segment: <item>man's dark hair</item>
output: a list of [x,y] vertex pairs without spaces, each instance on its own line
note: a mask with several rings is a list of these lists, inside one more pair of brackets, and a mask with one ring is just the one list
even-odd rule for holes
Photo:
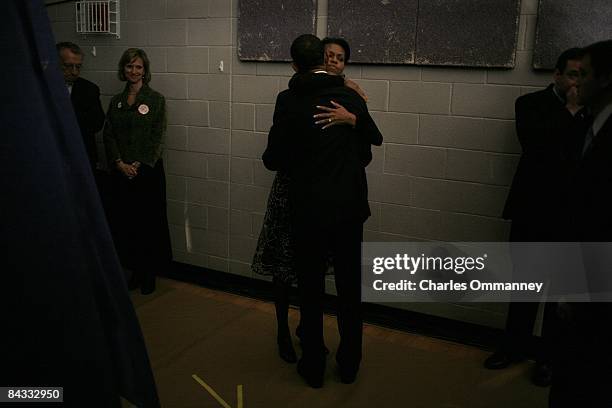
[[319,38],[311,34],[303,34],[296,38],[292,43],[290,51],[292,59],[298,70],[298,72],[305,72],[313,68],[324,64],[324,46]]
[[56,44],[56,49],[58,53],[59,54],[62,50],[63,49],[69,49],[72,53],[83,56],[83,53],[81,49],[77,44],[70,42],[60,42]]
[[593,71],[594,77],[607,76],[612,75],[612,40],[607,40],[592,44],[584,48],[584,55],[590,55],[590,61]]
[[560,54],[557,60],[555,67],[562,75],[565,70],[567,65],[568,60],[581,60],[584,54],[582,48],[575,47],[566,50]]
[[323,46],[325,46],[329,44],[334,44],[338,45],[342,48],[343,48],[345,56],[344,61],[347,64],[350,58],[350,48],[348,43],[345,39],[341,38],[327,37],[322,40]]

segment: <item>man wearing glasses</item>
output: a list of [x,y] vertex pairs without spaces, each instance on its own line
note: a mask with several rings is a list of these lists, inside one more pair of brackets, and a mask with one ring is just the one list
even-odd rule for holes
[[83,61],[83,53],[78,45],[70,42],[61,42],[55,45],[59,55],[60,65],[62,69],[64,78],[81,132],[92,170],[95,172],[97,161],[97,154],[95,134],[102,129],[105,117],[100,100],[100,92],[98,86],[91,82],[80,77],[80,72]]
[[[579,48],[572,48],[563,52],[558,58],[553,76],[553,83],[544,89],[518,97],[515,106],[517,135],[522,148],[522,153],[505,206],[503,217],[512,221],[509,240],[513,242],[551,242],[566,241],[568,226],[563,220],[568,217],[566,207],[568,189],[567,185],[570,171],[582,146],[589,120],[578,100],[577,85],[582,62],[583,50]],[[556,320],[556,303],[545,304],[542,326],[542,343],[538,350],[532,350],[531,339],[539,306],[538,302],[512,302],[509,307],[504,338],[495,353],[488,357],[483,365],[490,369],[503,369],[513,363],[523,360],[530,351],[535,351],[536,366],[532,379],[535,385],[549,386],[552,378],[552,350],[555,342]]]

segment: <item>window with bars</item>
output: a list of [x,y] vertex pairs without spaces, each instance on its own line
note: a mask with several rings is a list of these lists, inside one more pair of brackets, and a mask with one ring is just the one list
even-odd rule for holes
[[120,7],[119,0],[85,0],[75,2],[76,22],[76,29],[77,33],[86,34],[108,34],[115,35],[120,38]]

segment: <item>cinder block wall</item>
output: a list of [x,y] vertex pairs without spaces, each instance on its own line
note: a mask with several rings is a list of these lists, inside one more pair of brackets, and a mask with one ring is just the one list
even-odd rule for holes
[[[121,0],[121,38],[76,35],[73,3],[48,8],[57,42],[71,40],[81,45],[86,53],[84,76],[100,85],[106,109],[111,96],[124,87],[116,78],[117,62],[126,47],[143,47],[151,58],[153,74],[151,86],[167,97],[169,124],[165,160],[168,183],[168,208],[174,255],[177,261],[240,275],[251,276],[250,263],[264,216],[268,192],[274,176],[264,168],[260,157],[266,145],[276,94],[285,88],[292,72],[288,64],[239,62],[236,55],[237,0]],[[531,68],[531,55],[534,44],[537,0],[522,0],[515,69],[511,70],[400,66],[350,65],[347,76],[357,81],[370,96],[368,105],[385,138],[384,146],[374,149],[374,158],[368,169],[372,215],[366,226],[365,240],[398,241],[419,239],[455,241],[494,241],[507,239],[509,225],[499,218],[520,152],[514,129],[514,100],[520,95],[541,88],[550,82],[550,73],[535,73]],[[407,308],[500,327],[503,323],[503,305],[473,305],[415,304]],[[326,35],[327,0],[318,0],[317,35]]]

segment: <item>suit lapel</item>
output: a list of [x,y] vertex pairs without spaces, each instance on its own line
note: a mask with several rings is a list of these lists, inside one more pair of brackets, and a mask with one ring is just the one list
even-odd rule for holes
[[602,143],[606,143],[612,134],[612,114],[606,121],[598,133],[594,138],[593,141],[594,146],[598,146]]
[[600,149],[605,145],[609,145],[612,141],[608,139],[612,136],[612,114],[606,121],[597,134],[595,135],[585,153],[583,156],[583,160],[587,160],[592,154]]

